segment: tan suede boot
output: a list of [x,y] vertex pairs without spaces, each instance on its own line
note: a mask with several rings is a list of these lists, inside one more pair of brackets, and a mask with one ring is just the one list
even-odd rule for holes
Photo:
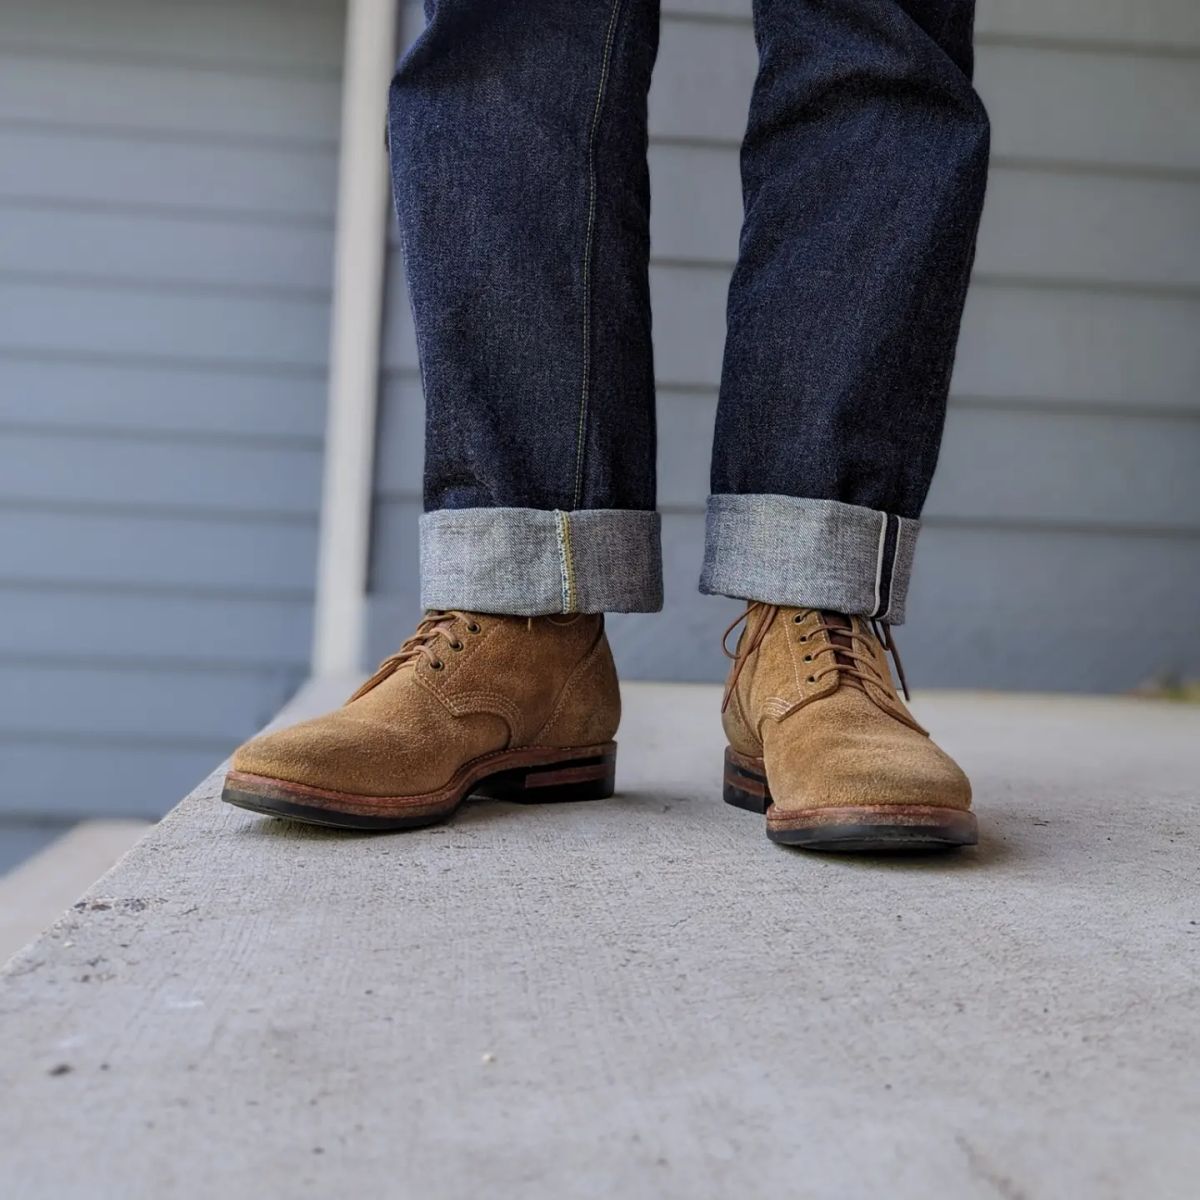
[[320,824],[359,829],[401,829],[434,823],[451,815],[470,794],[537,802],[612,796],[620,705],[617,678],[601,615],[524,618],[452,611],[427,613],[415,633],[342,708],[324,716],[250,740],[235,753],[222,796],[227,802],[259,812]]
[[745,623],[726,690],[722,719],[728,740],[723,794],[727,803],[766,814],[767,835],[772,841],[814,849],[859,851],[918,850],[975,844],[978,824],[970,810],[971,790],[965,774],[929,737],[896,695],[884,647],[869,621],[816,611],[752,603],[743,616]]

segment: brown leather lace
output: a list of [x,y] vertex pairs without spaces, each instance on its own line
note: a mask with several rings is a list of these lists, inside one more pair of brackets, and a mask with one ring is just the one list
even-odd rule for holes
[[425,658],[433,669],[440,670],[445,663],[436,649],[440,641],[444,641],[452,653],[461,650],[464,646],[458,634],[458,622],[462,621],[468,634],[478,633],[481,627],[474,614],[460,610],[430,610],[424,616],[413,633],[402,645],[398,651],[381,662],[372,676],[348,699],[348,704],[364,695],[406,663]]
[[[811,656],[814,666],[808,682],[814,683],[831,674],[837,674],[853,686],[863,688],[868,683],[887,689],[892,681],[883,679],[872,655],[856,650],[854,636],[863,636],[855,627],[855,619],[847,617],[845,625],[836,622],[824,611],[812,609],[798,611],[797,620],[803,622],[811,612],[817,615],[817,623],[809,628],[815,633],[823,631],[828,635],[828,643],[812,649]],[[726,710],[745,664],[759,647],[779,612],[778,606],[752,601],[744,612],[727,627],[722,638],[722,652],[735,663],[726,686],[721,711]],[[890,624],[872,619],[864,622],[891,657],[905,700],[910,698],[905,676]],[[735,652],[728,650],[727,638],[742,622],[746,622],[746,633]],[[823,656],[829,656],[829,661],[816,665]]]
[[[735,663],[727,683],[722,702],[721,711],[725,712],[731,699],[735,686],[746,663],[761,644],[767,631],[778,613],[778,607],[751,601],[743,612],[725,630],[722,636],[721,646],[723,654]],[[746,625],[743,648],[740,642],[735,652],[729,650],[727,644],[728,636],[744,621]],[[761,614],[757,623],[751,624],[752,614]]]

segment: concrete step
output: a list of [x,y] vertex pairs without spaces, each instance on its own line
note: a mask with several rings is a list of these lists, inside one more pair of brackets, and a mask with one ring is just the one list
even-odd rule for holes
[[[346,1196],[726,1199],[732,1195],[905,1200],[1088,1196],[1089,1200],[1193,1196],[1200,1160],[1196,1016],[1200,1003],[1199,717],[1195,709],[1149,701],[940,694],[917,698],[917,712],[975,777],[982,844],[952,857],[887,860],[811,856],[767,843],[758,818],[720,803],[719,692],[706,686],[629,686],[613,800],[560,806],[474,805],[445,826],[393,836],[358,836],[273,821],[219,804],[220,772],[207,780],[0,976],[1,1151],[6,1195],[57,1199]],[[288,718],[340,701],[346,683],[308,688]]]
[[149,822],[138,820],[90,820],[79,823],[28,859],[0,877],[0,962],[6,960],[52,922],[128,851],[149,827]]

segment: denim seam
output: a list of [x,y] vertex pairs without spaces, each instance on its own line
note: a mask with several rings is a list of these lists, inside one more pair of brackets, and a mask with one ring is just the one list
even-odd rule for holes
[[[893,608],[893,600],[895,571],[900,549],[903,523],[903,519],[896,515],[882,513],[882,525],[876,575],[874,604],[870,616],[875,619],[887,620]],[[891,561],[887,563],[886,552],[889,535],[894,529],[894,534]]]
[[[878,616],[881,603],[881,591],[884,557],[886,545],[888,524],[888,518],[886,512],[880,512],[881,524],[877,557],[874,590],[874,604],[871,616]],[[888,607],[890,608],[890,595]]]
[[572,540],[570,517],[568,513],[562,512],[562,522],[563,542],[565,550],[565,571],[566,601],[563,612],[571,613],[577,610],[577,600],[576,577],[574,566],[574,552]]
[[571,540],[569,514],[561,510],[555,510],[556,530],[560,564],[561,590],[561,612],[568,613],[575,611],[577,597]]
[[583,472],[586,428],[590,395],[591,349],[591,277],[597,202],[596,148],[604,99],[610,72],[615,35],[623,0],[613,0],[605,41],[587,148],[588,194],[588,209],[582,272],[583,305],[582,340],[583,364],[576,448],[576,466],[572,508],[578,509],[582,501]]
[[888,603],[884,612],[879,615],[879,619],[885,622],[889,620],[893,605],[894,585],[896,569],[902,541],[905,518],[896,516],[897,527],[895,545],[893,549],[892,563],[889,581]]

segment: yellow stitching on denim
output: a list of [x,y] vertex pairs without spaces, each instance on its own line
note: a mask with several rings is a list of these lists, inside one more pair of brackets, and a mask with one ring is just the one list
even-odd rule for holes
[[565,575],[564,579],[565,591],[563,612],[570,613],[577,611],[576,583],[573,556],[573,550],[569,514],[561,512]]
[[572,573],[569,564],[570,553],[569,540],[569,530],[567,514],[561,510],[555,510],[556,532],[559,553],[560,571],[560,611],[565,613],[570,611],[571,588],[570,583]]
[[582,287],[583,291],[583,365],[576,450],[576,469],[572,508],[578,509],[582,500],[583,470],[586,426],[590,394],[591,348],[591,274],[597,203],[597,181],[595,159],[599,125],[611,64],[616,28],[623,0],[613,0],[606,36],[601,68],[591,122],[587,152],[588,186],[588,212],[584,251]]

